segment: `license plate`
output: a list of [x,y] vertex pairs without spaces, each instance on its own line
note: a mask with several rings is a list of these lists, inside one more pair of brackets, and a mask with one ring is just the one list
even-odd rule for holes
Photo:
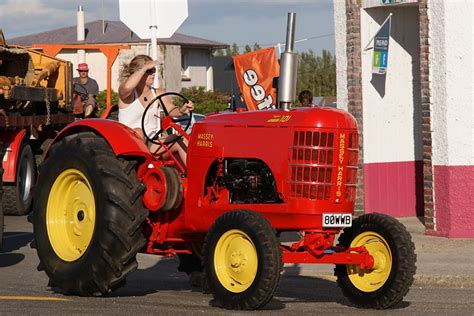
[[323,227],[350,227],[352,224],[352,214],[346,214],[328,213],[324,213],[323,216]]

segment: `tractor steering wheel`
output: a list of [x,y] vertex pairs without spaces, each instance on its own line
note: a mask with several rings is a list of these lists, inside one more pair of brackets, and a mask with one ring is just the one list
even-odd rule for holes
[[[176,142],[183,137],[186,133],[191,124],[193,112],[191,110],[187,117],[177,118],[171,117],[166,107],[162,98],[171,95],[176,96],[182,99],[186,103],[190,101],[187,98],[181,94],[173,92],[167,92],[153,98],[146,108],[142,116],[141,125],[142,130],[145,137],[148,141],[154,144],[162,146],[163,145],[169,145]],[[145,128],[145,119],[147,116],[148,111],[156,101],[159,101],[158,109],[161,106],[165,114],[165,118],[158,117],[156,118],[160,120],[161,124],[160,130],[152,133],[149,136]],[[157,139],[169,128],[175,129],[180,135],[176,136],[171,139],[164,142],[158,142]],[[176,124],[182,122],[187,122],[184,129],[178,124]]]

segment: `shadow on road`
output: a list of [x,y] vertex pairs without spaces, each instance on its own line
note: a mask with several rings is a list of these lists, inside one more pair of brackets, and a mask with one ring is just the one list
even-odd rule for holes
[[12,266],[16,264],[17,264],[23,260],[24,260],[25,256],[23,254],[11,253],[0,253],[0,268]]
[[[285,309],[287,303],[334,303],[346,306],[354,307],[343,295],[336,282],[318,277],[299,275],[301,271],[299,265],[287,267],[283,270],[279,285],[274,297],[263,309],[268,311]],[[107,298],[143,296],[161,292],[161,295],[170,296],[169,292],[201,292],[201,289],[190,285],[187,274],[177,270],[178,263],[177,259],[163,259],[152,263],[149,267],[140,269],[130,274],[123,286],[112,292]],[[403,302],[391,309],[402,309],[409,306],[409,302]],[[216,306],[211,295],[206,295],[209,299],[209,305]],[[144,260],[150,264],[149,259],[144,256],[139,257],[139,261]],[[62,292],[56,288],[51,288],[55,293]],[[176,295],[176,293],[170,295]]]
[[[284,268],[275,296],[262,310],[280,310],[285,308],[285,303],[334,303],[354,307],[343,295],[336,282],[318,277],[304,276],[299,275],[302,268],[298,265],[294,266],[288,266]],[[164,259],[145,269],[140,269],[131,274],[127,279],[126,285],[112,293],[109,297],[145,296],[153,293],[174,291],[178,292],[183,291],[201,292],[200,288],[194,287],[189,284],[188,276],[184,273],[177,271],[177,267],[178,263],[176,259]],[[395,307],[395,309],[405,308],[410,304],[406,302],[402,302]],[[214,305],[211,295],[207,295],[209,298],[209,304]]]
[[33,239],[33,234],[29,232],[5,232],[3,239],[3,246],[2,250],[0,254],[0,267],[5,267],[14,265],[20,262],[24,259],[24,255],[11,253],[12,252],[28,245]]
[[28,232],[6,232],[4,235],[2,252],[0,254],[0,267],[7,267],[15,265],[21,262],[26,257],[22,254],[10,253],[26,246],[31,242],[33,238],[33,234]]

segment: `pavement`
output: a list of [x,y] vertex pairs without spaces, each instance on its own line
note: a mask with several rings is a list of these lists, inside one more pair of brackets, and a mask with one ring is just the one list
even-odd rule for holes
[[[410,233],[415,246],[415,252],[417,256],[417,270],[415,276],[414,286],[421,287],[474,288],[474,239],[458,238],[456,239],[426,235],[424,224],[416,217],[407,217],[403,218],[396,218],[404,225]],[[329,280],[335,280],[332,265],[299,265],[285,264],[284,274],[293,275],[293,274],[323,278]]]
[[[452,239],[441,237],[426,235],[423,223],[417,217],[410,217],[406,218],[398,218],[407,228],[410,233],[415,246],[415,252],[417,256],[417,270],[415,276],[414,286],[419,287],[433,287],[456,288],[474,288],[474,239]],[[285,264],[283,274],[290,276],[303,276],[316,277],[331,281],[336,281],[333,275],[334,265],[324,264]],[[7,234],[26,235],[31,235],[32,229],[32,225],[26,221],[26,216],[22,217],[15,217],[7,216],[5,220]]]

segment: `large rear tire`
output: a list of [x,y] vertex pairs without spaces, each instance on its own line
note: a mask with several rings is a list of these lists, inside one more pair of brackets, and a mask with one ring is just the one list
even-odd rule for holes
[[36,165],[34,156],[30,145],[25,143],[21,147],[18,158],[16,174],[16,182],[11,185],[4,185],[4,195],[3,199],[4,207],[4,213],[10,215],[25,215],[29,213],[31,209],[33,196],[33,187],[36,177]]
[[[4,170],[2,164],[0,164],[0,253],[2,250],[3,239],[4,225],[3,201],[2,199],[3,197],[3,174]],[[3,161],[4,153],[4,149],[3,144],[4,143],[0,142],[0,156]]]
[[261,214],[243,210],[238,210],[225,213],[214,222],[206,237],[204,247],[204,267],[211,291],[214,297],[216,305],[229,309],[246,310],[253,310],[263,307],[271,300],[279,283],[281,267],[281,257],[278,240],[274,231],[269,223]]
[[[3,182],[2,178],[3,176],[3,168],[4,167],[0,166],[0,254],[2,251],[3,238],[4,226],[4,220],[3,205],[2,201],[3,191],[2,189],[3,185],[2,186]],[[2,146],[1,142],[0,145],[1,146]],[[2,155],[0,155],[0,156],[4,156]],[[0,151],[1,153],[1,149]]]
[[357,307],[379,309],[386,309],[394,306],[404,298],[413,282],[416,269],[416,262],[415,247],[407,230],[399,221],[386,215],[373,213],[361,216],[354,221],[352,227],[345,229],[339,238],[339,245],[347,248],[364,246],[374,258],[374,269],[360,269],[358,265],[336,265],[335,272],[337,282],[345,296]]
[[92,133],[87,132],[68,136],[53,145],[51,152],[42,165],[38,183],[40,189],[35,197],[33,222],[36,248],[40,261],[38,269],[44,270],[50,279],[50,285],[61,288],[65,293],[86,296],[98,296],[107,294],[124,283],[125,276],[137,268],[136,254],[146,243],[141,227],[148,213],[143,207],[140,198],[130,202],[130,197],[136,192],[139,186],[134,168],[134,162],[116,158],[106,141]]

